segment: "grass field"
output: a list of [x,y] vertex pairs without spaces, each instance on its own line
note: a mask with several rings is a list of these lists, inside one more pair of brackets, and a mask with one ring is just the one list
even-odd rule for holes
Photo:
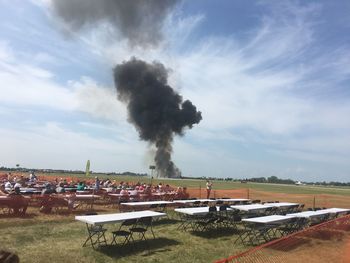
[[[114,246],[110,246],[98,251],[93,250],[91,247],[81,247],[86,237],[86,229],[84,224],[79,222],[74,221],[73,216],[48,215],[34,215],[34,218],[18,219],[14,218],[8,219],[0,219],[0,224],[1,240],[0,247],[11,251],[15,251],[20,257],[22,262],[30,262],[34,263],[47,262],[115,262],[117,258],[118,262],[211,262],[224,256],[228,256],[244,249],[241,245],[233,245],[236,235],[232,232],[228,231],[201,236],[181,231],[177,229],[178,225],[177,221],[164,219],[156,222],[154,228],[156,236],[154,240],[149,236],[150,251],[147,250],[147,246],[144,242],[137,244],[135,248],[127,247],[121,249]],[[114,230],[118,227],[114,225],[105,225],[110,231]],[[107,237],[111,242],[111,233]]]
[[[85,225],[74,220],[75,214],[65,215],[55,214],[45,215],[40,213],[37,208],[29,208],[27,218],[0,217],[0,249],[5,249],[17,252],[22,262],[107,262],[157,262],[212,262],[218,259],[231,256],[248,248],[238,244],[234,244],[237,234],[231,231],[216,231],[201,235],[188,232],[184,232],[177,229],[179,223],[174,212],[170,210],[171,220],[166,219],[156,222],[155,227],[156,240],[150,239],[149,243],[151,248],[149,251],[144,243],[140,243],[132,250],[130,246],[122,249],[116,247],[108,246],[100,250],[96,251],[89,247],[81,247],[87,235]],[[316,196],[318,204],[333,207],[350,207],[350,189],[321,187],[285,185],[260,184],[214,181],[214,190],[217,196],[245,197],[249,193],[251,198],[266,200],[271,199],[285,201],[293,201],[307,204],[311,207],[313,198]],[[187,186],[192,196],[204,195],[204,190],[205,181],[193,180],[161,180],[153,179],[153,183],[163,182],[175,186]],[[150,178],[143,177],[139,178],[123,176],[117,176],[115,180],[150,182]],[[116,208],[102,207],[98,207],[99,213],[109,213],[116,212]],[[117,225],[106,225],[109,234],[107,238],[111,241],[110,231],[117,229]],[[63,174],[57,174],[52,177],[63,177]],[[202,188],[202,193],[199,193],[200,184]],[[81,214],[85,212],[81,211],[76,213]],[[69,177],[74,175],[64,174]],[[101,174],[100,177],[108,177]],[[89,179],[93,179],[92,175]]]
[[[327,194],[346,195],[350,195],[350,187],[334,187],[314,186],[300,185],[302,186],[292,185],[277,184],[257,183],[251,183],[243,184],[239,182],[225,181],[213,181],[213,190],[232,190],[237,189],[248,188],[254,190],[270,192],[282,193],[299,194]],[[201,187],[204,188],[206,182],[205,180],[191,179],[185,179],[181,180],[177,179],[151,179],[150,177],[124,176],[109,176],[105,174],[94,174],[91,176],[87,177],[83,175],[69,174],[56,174],[48,174],[49,176],[54,178],[69,177],[77,177],[82,180],[93,180],[96,175],[100,178],[108,178],[112,180],[120,181],[135,182],[141,182],[157,184],[160,182],[174,186],[185,186],[189,188],[197,188]],[[47,175],[45,174],[39,174],[37,175]]]

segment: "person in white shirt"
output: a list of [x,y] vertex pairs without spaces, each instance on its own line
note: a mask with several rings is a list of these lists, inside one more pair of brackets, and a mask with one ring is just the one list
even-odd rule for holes
[[208,180],[207,179],[206,185],[207,195],[207,199],[209,199],[212,187],[212,182],[211,182]]
[[14,188],[20,188],[23,186],[18,182],[16,182],[14,186]]
[[12,189],[12,185],[8,180],[5,184],[5,190],[7,191],[11,191]]

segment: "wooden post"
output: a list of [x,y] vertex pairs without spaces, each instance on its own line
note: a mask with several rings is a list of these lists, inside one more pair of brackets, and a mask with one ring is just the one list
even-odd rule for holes
[[199,197],[201,200],[201,184],[200,182],[199,191]]
[[249,188],[247,188],[247,199],[250,199],[250,195]]
[[313,202],[313,210],[315,210],[315,204],[316,200],[314,195]]

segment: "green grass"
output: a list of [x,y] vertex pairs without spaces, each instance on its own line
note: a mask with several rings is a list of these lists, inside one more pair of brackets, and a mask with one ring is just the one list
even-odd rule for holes
[[[227,190],[247,188],[254,190],[261,191],[280,193],[297,194],[327,194],[346,195],[350,195],[350,187],[336,187],[314,186],[306,186],[288,185],[278,184],[256,183],[249,183],[243,184],[239,182],[225,181],[221,181],[217,180],[213,182],[213,190],[227,189]],[[157,184],[160,182],[174,186],[184,186],[190,188],[197,188],[201,187],[204,190],[206,181],[205,180],[189,179],[152,179],[148,177],[124,176],[109,176],[105,174],[93,174],[93,176],[87,177],[83,175],[68,174],[47,174],[50,176],[60,178],[60,177],[69,176],[78,177],[82,180],[89,180],[94,179],[95,176],[99,176],[101,178],[108,178],[112,180],[116,180],[118,182],[122,181],[131,182],[141,182]]]
[[[42,219],[40,214],[38,218],[28,219],[0,219],[0,230],[2,238],[0,248],[16,252],[19,256],[22,262],[34,263],[47,262],[117,262],[160,262],[212,262],[218,259],[237,253],[245,248],[241,245],[233,243],[237,236],[234,232],[230,231],[209,232],[205,235],[200,235],[182,231],[177,229],[179,223],[173,219],[168,220],[164,219],[155,223],[154,229],[156,236],[155,240],[148,234],[150,251],[144,242],[138,243],[133,250],[130,246],[122,248],[115,246],[108,246],[100,250],[94,250],[90,247],[81,247],[87,235],[84,223],[75,221],[72,216],[65,217],[56,215],[46,216]],[[108,229],[107,237],[111,242],[111,236],[110,231],[118,227],[115,225],[105,225]]]

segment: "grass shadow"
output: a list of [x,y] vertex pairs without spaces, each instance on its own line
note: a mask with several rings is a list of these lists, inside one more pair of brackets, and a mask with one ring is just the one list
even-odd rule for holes
[[153,226],[165,225],[170,224],[174,224],[179,222],[178,220],[170,218],[161,218],[163,219],[156,220],[152,222]]
[[218,229],[211,229],[204,231],[191,231],[191,235],[192,234],[196,236],[209,239],[230,236],[237,234],[237,230],[236,230],[232,228],[220,228]]
[[172,239],[162,237],[160,238],[154,238],[156,239],[150,238],[146,241],[142,240],[143,241],[136,240],[130,243],[123,246],[121,245],[107,245],[100,248],[99,251],[104,254],[115,259],[125,257],[132,255],[137,254],[144,252],[148,252],[143,256],[147,256],[153,254],[157,251],[165,252],[170,250],[170,246],[178,245],[181,243]]
[[10,218],[25,219],[31,219],[36,217],[37,215],[38,214],[30,213],[26,213],[25,215],[21,215],[9,214],[0,214],[0,219],[5,218]]

